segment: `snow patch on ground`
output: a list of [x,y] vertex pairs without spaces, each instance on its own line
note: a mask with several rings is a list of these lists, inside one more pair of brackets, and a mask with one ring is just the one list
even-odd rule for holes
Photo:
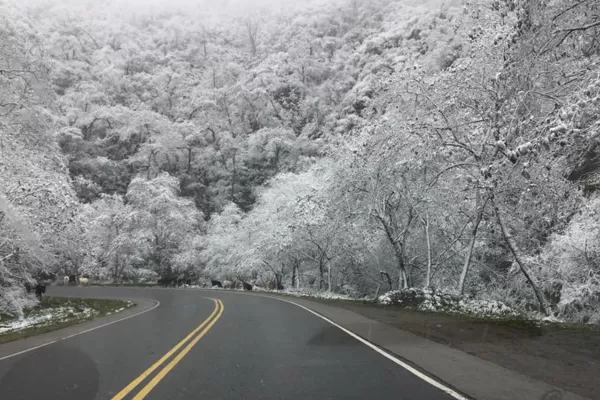
[[[526,315],[498,300],[484,299],[477,299],[459,296],[453,293],[431,289],[408,288],[408,289],[390,291],[378,297],[377,303],[383,305],[396,305],[421,311],[438,312],[476,317],[480,318],[503,319],[523,318],[544,323],[564,323],[564,321],[556,317],[546,317],[540,314],[529,313]],[[362,302],[367,301],[372,301],[372,297],[359,298],[343,294],[312,289],[295,289],[273,290],[257,286],[253,286],[253,292],[280,294],[303,298],[311,298],[331,300],[341,300]],[[217,287],[206,287],[195,285],[187,287],[193,288],[243,291],[243,288],[225,289]]]
[[521,317],[520,313],[500,301],[494,300],[488,300],[474,299],[458,296],[451,293],[429,289],[422,289],[411,288],[407,289],[392,291],[386,293],[378,298],[379,303],[385,305],[398,305],[422,311],[442,312],[467,315],[486,318],[508,318]]
[[25,317],[6,321],[0,321],[0,334],[18,331],[34,327],[40,327],[50,325],[56,323],[74,319],[86,319],[95,315],[98,314],[98,311],[88,307],[82,308],[77,308],[70,306],[63,306],[54,308],[35,310]]
[[353,297],[348,295],[332,292],[321,291],[309,289],[295,289],[275,290],[271,290],[258,287],[254,287],[253,290],[259,292],[272,293],[283,294],[298,297],[307,297],[320,299],[333,300],[363,301],[365,299]]
[[[77,306],[67,305],[58,307],[38,309],[34,309],[26,316],[22,318],[11,319],[4,321],[0,320],[0,334],[15,332],[34,327],[41,327],[63,322],[70,321],[86,320],[101,314],[97,309],[85,306]],[[124,307],[105,313],[105,315],[109,315],[120,312],[135,305],[133,301],[127,301]]]

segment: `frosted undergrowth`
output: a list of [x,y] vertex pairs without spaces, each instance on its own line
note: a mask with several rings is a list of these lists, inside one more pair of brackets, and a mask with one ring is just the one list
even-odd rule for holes
[[519,317],[520,313],[500,301],[494,300],[471,299],[457,296],[450,293],[428,289],[419,289],[412,288],[408,289],[392,291],[386,293],[378,298],[379,303],[385,305],[398,305],[423,311],[443,312],[489,318],[506,318]]
[[[500,301],[495,300],[475,299],[461,297],[451,293],[437,290],[412,288],[399,291],[397,290],[388,292],[378,297],[377,302],[383,305],[396,305],[421,311],[440,312],[486,318],[502,319],[523,317],[523,314]],[[358,298],[343,294],[307,289],[296,289],[272,290],[255,286],[252,291],[258,292],[282,294],[299,297],[335,300],[360,301],[370,301],[370,298]],[[526,316],[531,319],[543,322],[563,322],[558,319],[531,314]],[[239,288],[230,290],[244,290]],[[221,289],[215,287],[212,289]]]
[[77,308],[70,306],[63,306],[54,308],[35,310],[25,317],[4,321],[0,321],[0,334],[18,331],[34,327],[40,327],[75,319],[86,319],[98,314],[98,311],[88,307],[82,308]]
[[298,297],[305,297],[332,300],[364,301],[364,298],[358,298],[343,294],[332,292],[321,291],[308,289],[295,289],[275,290],[271,290],[258,287],[254,287],[253,290],[259,292],[274,293],[283,294]]

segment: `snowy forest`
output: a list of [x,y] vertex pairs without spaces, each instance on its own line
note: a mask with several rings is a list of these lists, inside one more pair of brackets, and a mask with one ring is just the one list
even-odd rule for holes
[[267,289],[292,289],[335,293],[361,298],[409,288],[431,288],[467,298],[498,300],[518,310],[556,316],[575,322],[600,323],[600,64],[600,2],[587,0],[381,0],[177,2],[134,3],[123,0],[0,0],[0,313],[19,313],[36,301],[23,287],[24,281],[76,274],[98,282],[171,282],[182,279],[201,283],[215,279],[245,282]]

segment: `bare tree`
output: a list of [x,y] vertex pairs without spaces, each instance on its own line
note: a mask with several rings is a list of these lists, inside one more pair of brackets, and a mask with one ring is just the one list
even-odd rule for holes
[[258,37],[259,21],[257,18],[253,19],[251,18],[247,18],[244,24],[246,28],[250,45],[251,51],[253,56],[257,54]]

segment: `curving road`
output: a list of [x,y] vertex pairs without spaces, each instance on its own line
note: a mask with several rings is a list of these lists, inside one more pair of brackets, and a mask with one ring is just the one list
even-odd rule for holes
[[52,287],[49,294],[79,297],[150,299],[160,301],[160,306],[147,312],[23,354],[0,360],[0,399],[5,400],[37,400],[148,399],[155,400],[178,399],[262,399],[318,400],[337,399],[393,399],[452,400],[450,396],[427,383],[334,326],[301,308],[275,299],[224,291],[97,287],[84,288]]

